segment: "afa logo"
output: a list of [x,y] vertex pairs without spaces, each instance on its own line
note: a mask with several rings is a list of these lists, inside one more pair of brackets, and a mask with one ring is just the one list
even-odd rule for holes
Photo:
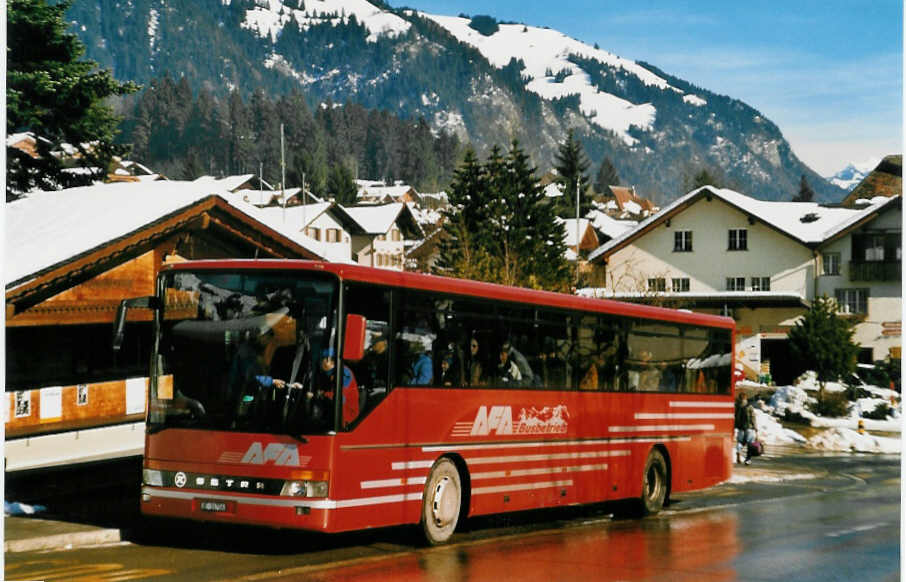
[[492,434],[501,435],[524,434],[559,434],[567,432],[569,415],[566,405],[560,404],[554,406],[521,408],[515,423],[511,406],[499,405],[488,407],[483,405],[479,407],[478,411],[471,425],[469,436],[486,436]]
[[240,462],[242,463],[262,465],[272,461],[274,465],[283,466],[300,466],[300,460],[297,446],[292,444],[270,443],[265,447],[259,442],[254,442],[245,453]]

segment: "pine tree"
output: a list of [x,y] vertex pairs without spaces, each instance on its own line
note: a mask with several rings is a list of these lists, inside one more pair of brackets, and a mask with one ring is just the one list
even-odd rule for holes
[[507,205],[512,216],[508,233],[511,241],[510,246],[518,263],[513,284],[532,288],[565,291],[569,288],[569,266],[565,259],[565,246],[562,226],[545,200],[543,190],[528,157],[520,147],[518,141],[514,140],[506,160],[506,169],[508,178]]
[[594,186],[597,193],[604,194],[609,194],[609,186],[613,185],[616,186],[620,185],[620,179],[616,169],[608,157],[603,157],[597,173]]
[[802,173],[800,182],[799,191],[797,195],[793,197],[792,202],[810,202],[814,201],[815,193],[808,182],[806,175]]
[[[570,128],[565,142],[561,143],[555,158],[555,167],[558,173],[557,181],[562,185],[563,196],[558,199],[556,208],[559,216],[566,218],[571,217],[579,218],[587,214],[591,208],[591,201],[588,195],[589,180],[586,174],[590,165],[581,144],[575,139],[574,132]],[[576,216],[576,199],[577,187],[581,193],[579,207],[579,216]]]
[[[101,178],[106,174],[113,156],[126,154],[128,148],[113,144],[119,120],[103,102],[107,97],[132,93],[139,88],[134,84],[115,81],[108,70],[98,70],[96,62],[82,59],[85,49],[76,35],[66,32],[68,24],[64,15],[71,4],[67,1],[51,5],[44,0],[10,0],[7,6],[7,134],[30,131],[38,138],[37,151],[39,158],[34,158],[14,148],[7,147],[7,199],[16,198],[19,194],[36,188],[49,189],[68,186]],[[53,155],[66,142],[79,150],[75,163],[89,170],[89,175],[77,178],[63,171],[62,163]]]
[[820,384],[822,396],[826,382],[848,377],[855,369],[857,355],[859,348],[852,340],[853,331],[849,322],[836,314],[837,302],[825,296],[815,298],[809,309],[789,332],[788,337],[791,354],[800,371],[812,370],[816,372]]
[[467,150],[463,164],[457,169],[448,194],[452,207],[445,213],[445,238],[441,245],[437,272],[448,275],[526,287],[565,291],[569,283],[569,268],[565,261],[562,229],[544,198],[543,191],[528,158],[516,141],[505,157],[498,145],[493,147],[485,164],[480,164],[472,150]]
[[352,172],[344,164],[337,164],[332,167],[328,175],[328,181],[327,185],[328,195],[333,198],[338,204],[345,205],[352,205],[356,203],[357,189]]

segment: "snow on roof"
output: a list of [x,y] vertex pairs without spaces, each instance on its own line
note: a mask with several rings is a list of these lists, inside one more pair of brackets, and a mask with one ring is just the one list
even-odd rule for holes
[[399,216],[403,209],[404,203],[391,203],[391,204],[372,206],[344,207],[344,209],[364,230],[367,234],[384,234],[388,232]]
[[369,197],[380,197],[389,196],[394,199],[397,199],[413,189],[411,186],[405,185],[384,186],[382,185],[374,185],[361,188],[357,194],[358,197],[368,196]]
[[[564,231],[564,244],[568,247],[572,247],[576,245],[576,241],[577,231],[576,232],[577,223],[575,218],[568,219],[558,218],[555,219],[562,224]],[[589,220],[585,218],[581,218],[578,223],[580,240],[590,225],[591,224]]]
[[301,230],[310,224],[319,216],[329,209],[333,204],[329,202],[323,202],[321,203],[294,206],[284,208],[277,206],[268,207],[258,209],[262,216],[265,216],[271,223],[281,224],[284,228]]
[[590,260],[623,243],[637,232],[651,224],[659,221],[676,209],[705,190],[709,191],[715,196],[760,220],[778,229],[803,244],[818,244],[848,227],[892,200],[891,199],[858,209],[822,206],[818,203],[765,201],[749,197],[729,189],[722,189],[706,186],[689,192],[638,224],[637,228],[626,232],[604,244],[591,254]]
[[[569,60],[570,55],[578,55],[622,70],[637,77],[645,84],[681,92],[668,84],[666,80],[632,61],[592,47],[554,30],[516,24],[500,24],[494,35],[486,36],[470,27],[468,18],[422,14],[445,28],[461,42],[474,46],[497,68],[504,68],[513,59],[520,59],[526,64],[522,74],[527,83],[526,88],[545,99],[554,99],[570,95],[579,95],[580,109],[593,123],[618,134],[627,145],[633,145],[638,141],[627,133],[630,127],[650,128],[655,119],[656,109],[650,103],[636,104],[597,89],[586,72]],[[546,74],[550,72],[556,75],[566,70],[570,74],[560,81]]]
[[[247,11],[241,27],[255,31],[261,38],[269,37],[275,44],[284,27],[292,20],[301,30],[307,30],[312,26],[325,23],[336,24],[353,16],[370,32],[367,41],[375,43],[380,36],[394,37],[407,32],[412,25],[398,16],[380,9],[364,0],[322,0],[307,3],[295,2],[285,4],[279,0],[258,0],[258,5]],[[299,9],[300,4],[304,9]]]
[[166,216],[191,206],[211,195],[218,195],[243,213],[283,234],[316,255],[322,255],[298,233],[285,228],[253,206],[221,189],[215,189],[193,182],[169,181],[105,184],[30,194],[25,198],[6,204],[4,280],[8,286],[136,231]]
[[559,184],[555,182],[552,182],[545,186],[543,192],[546,197],[558,197],[564,195]]
[[[216,178],[212,176],[202,176],[193,181],[196,183],[223,189],[227,191],[233,191],[248,182],[254,184],[258,184],[260,179],[254,174],[246,174],[242,175],[228,176],[221,178]],[[273,190],[270,184],[263,180],[259,182],[264,185],[269,190]]]
[[35,141],[35,137],[33,133],[29,132],[22,132],[8,135],[6,144],[9,147],[24,140]]
[[594,210],[588,215],[592,222],[593,227],[606,235],[610,238],[616,238],[625,232],[634,228],[639,224],[635,221],[627,221],[614,219],[605,213],[600,211]]

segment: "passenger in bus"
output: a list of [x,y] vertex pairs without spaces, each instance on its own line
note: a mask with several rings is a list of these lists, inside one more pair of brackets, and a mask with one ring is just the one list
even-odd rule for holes
[[506,340],[501,349],[508,352],[508,359],[515,363],[518,368],[521,380],[526,385],[534,385],[535,381],[534,374],[528,361],[524,355],[520,351],[513,347],[509,340]]
[[477,337],[471,337],[469,347],[469,354],[466,369],[467,374],[466,379],[469,386],[474,387],[481,386],[483,379],[483,373],[480,353],[479,350],[479,342]]
[[455,360],[454,353],[448,350],[442,354],[438,383],[443,386],[455,386],[460,385],[461,381],[455,365]]
[[496,376],[498,383],[503,384],[521,384],[524,379],[518,365],[511,357],[512,352],[508,343],[504,343],[499,353],[499,362],[497,367]]
[[419,385],[423,386],[430,385],[433,381],[433,363],[431,357],[423,351],[420,351],[412,365],[410,372],[412,385]]
[[361,361],[359,368],[360,374],[365,388],[372,393],[380,389],[386,390],[387,386],[388,366],[388,343],[387,334],[382,330],[375,333],[372,337],[372,342]]
[[661,373],[654,362],[652,360],[653,356],[651,352],[647,350],[643,350],[640,354],[640,361],[639,366],[640,370],[639,377],[639,385],[638,389],[641,391],[653,392],[659,390],[659,386]]
[[[344,426],[352,423],[359,416],[359,402],[360,396],[356,378],[348,366],[344,365],[342,375],[342,419]],[[319,395],[331,400],[333,399],[336,382],[336,356],[333,348],[327,348],[322,351],[321,358],[321,369],[323,376]]]

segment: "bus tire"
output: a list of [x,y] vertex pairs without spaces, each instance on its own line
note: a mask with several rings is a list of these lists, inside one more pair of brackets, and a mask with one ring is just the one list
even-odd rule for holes
[[645,464],[642,482],[642,491],[640,501],[642,516],[653,515],[659,512],[663,507],[666,499],[668,487],[667,472],[667,465],[662,452],[654,448],[649,454]]
[[462,481],[459,473],[454,463],[449,458],[441,458],[435,463],[430,472],[425,486],[421,522],[425,538],[430,545],[436,545],[444,543],[451,537],[456,527],[460,513],[462,496]]

